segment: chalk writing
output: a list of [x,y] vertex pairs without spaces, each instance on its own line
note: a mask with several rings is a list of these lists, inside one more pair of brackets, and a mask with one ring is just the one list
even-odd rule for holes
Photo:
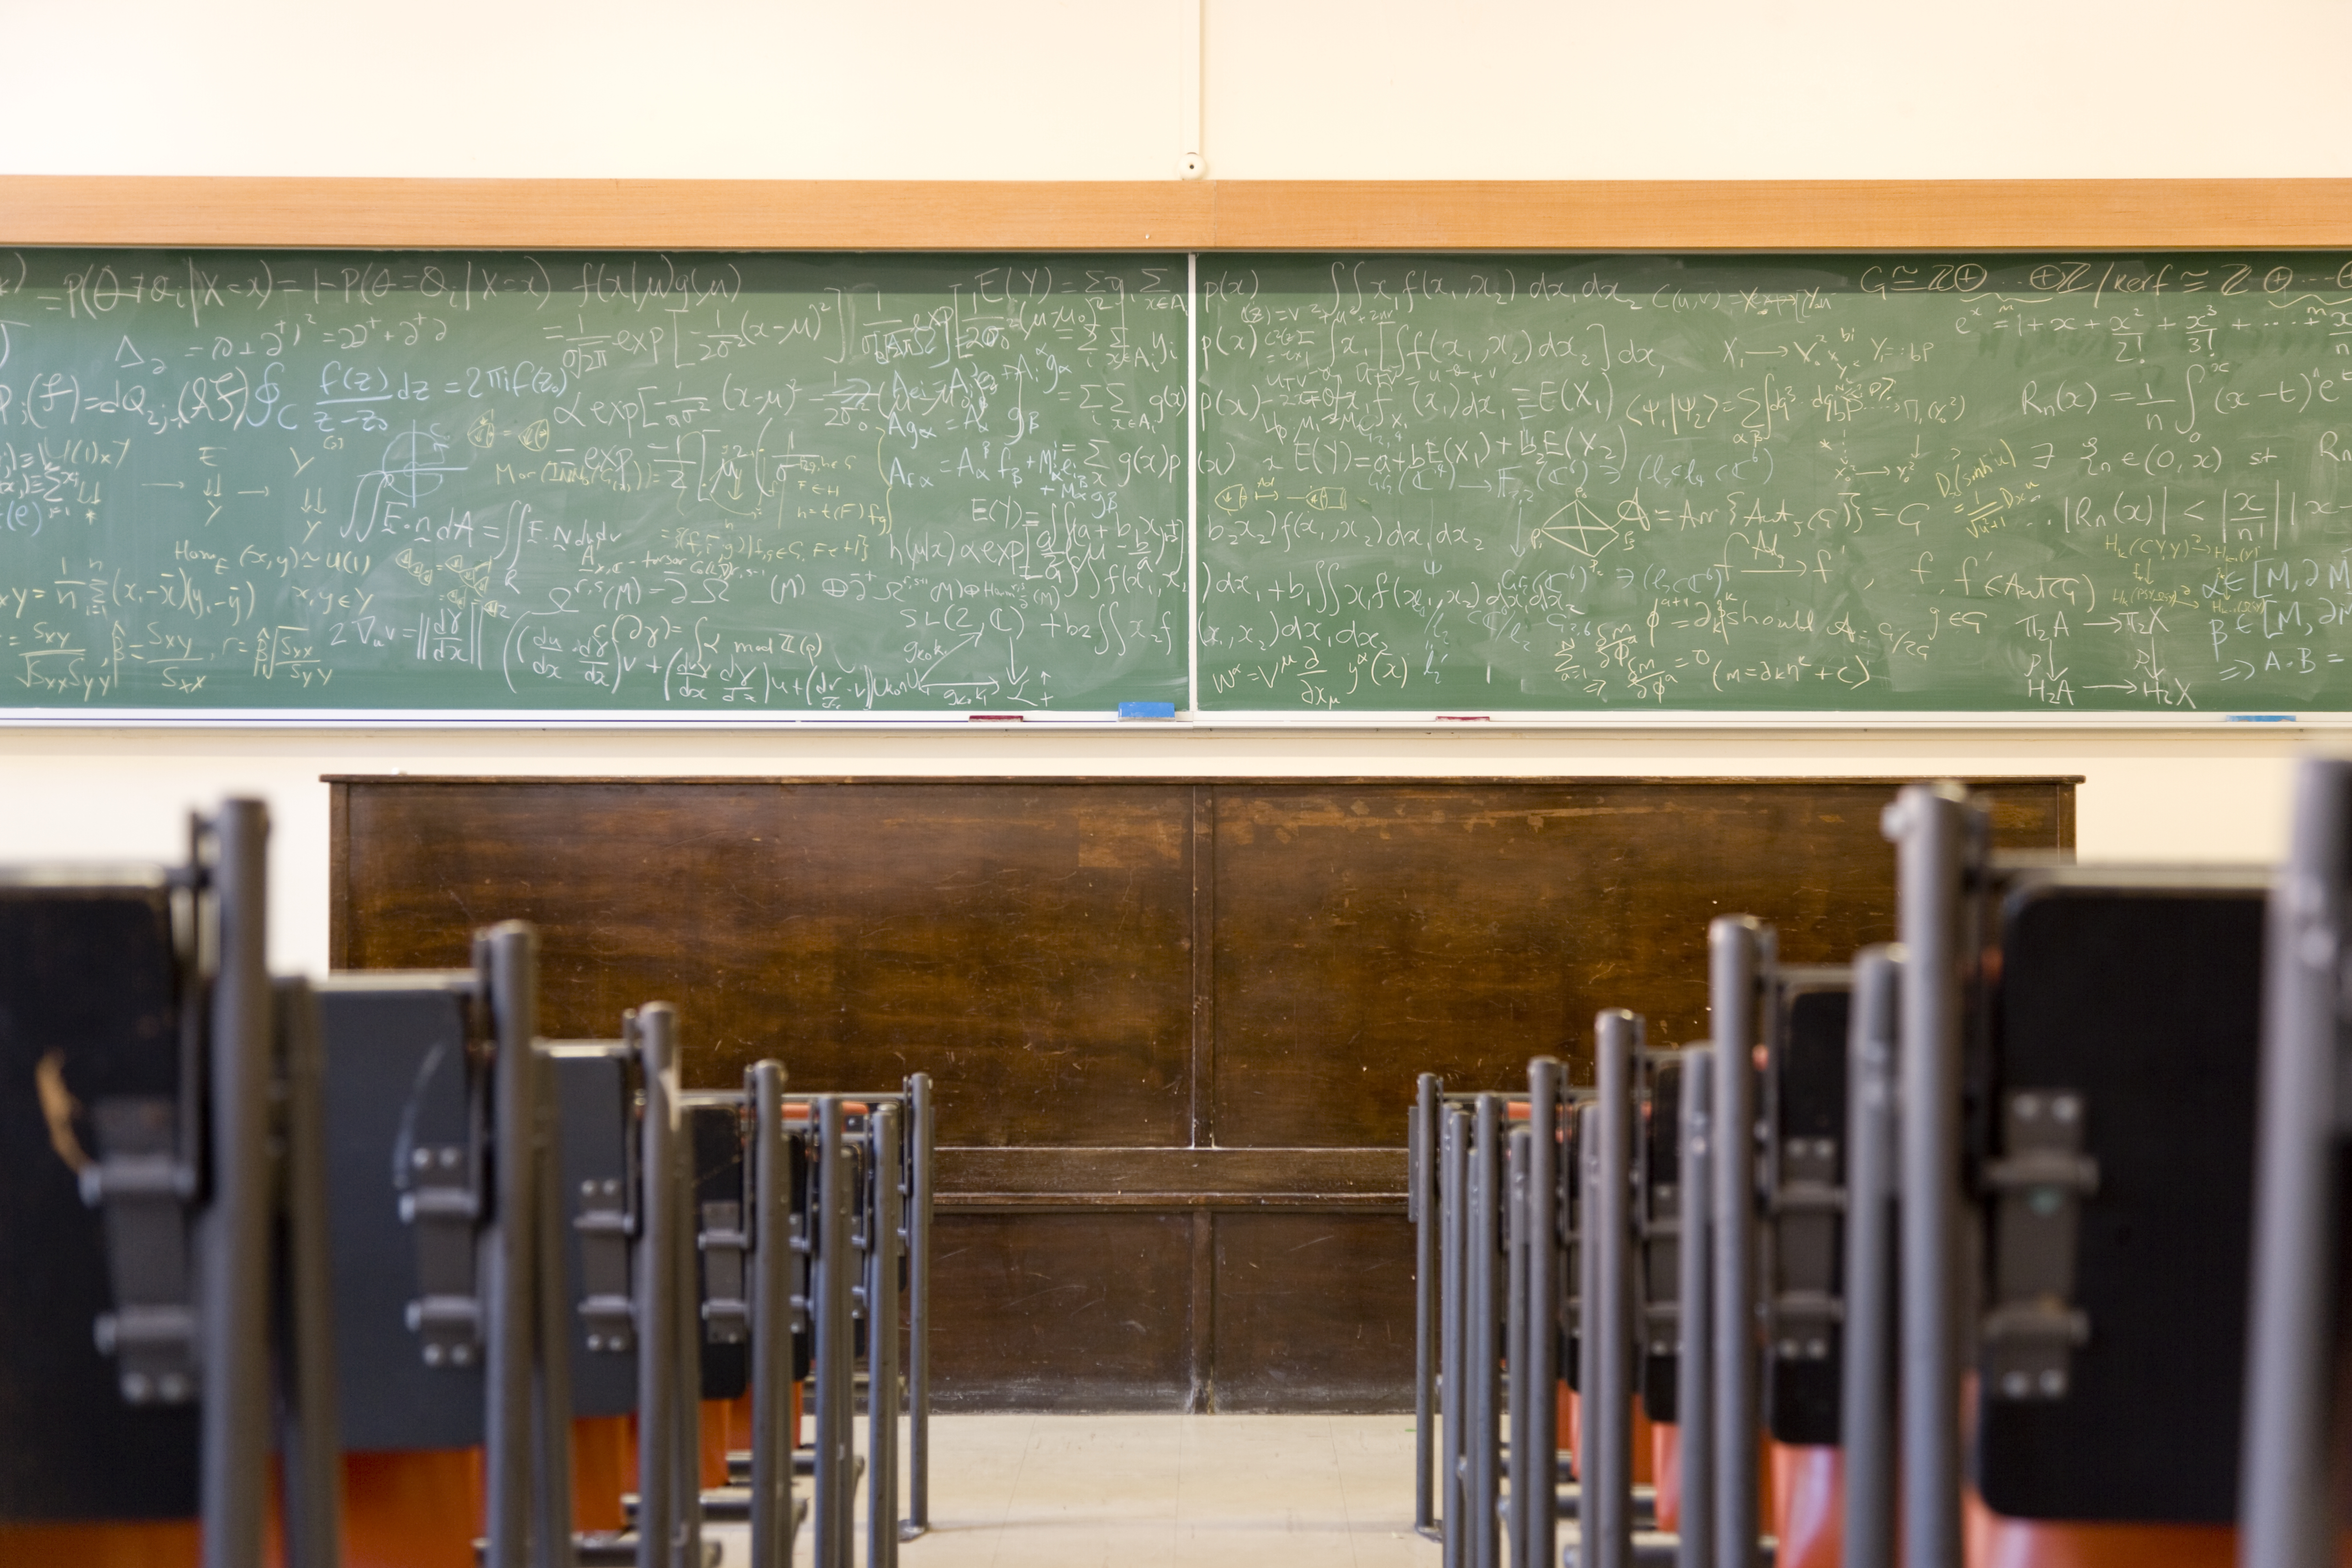
[[30,251],[0,255],[0,707],[653,710],[715,714],[804,710],[1110,708],[1122,700],[1183,697],[1187,305],[1181,260],[1061,257],[1005,260],[623,256],[181,254]]
[[2352,529],[2342,480],[2352,456],[2352,262],[2308,255],[2123,258],[1233,258],[1202,268],[1201,668],[1203,706],[1230,709],[1945,710],[2210,711],[2251,708],[2352,710]]

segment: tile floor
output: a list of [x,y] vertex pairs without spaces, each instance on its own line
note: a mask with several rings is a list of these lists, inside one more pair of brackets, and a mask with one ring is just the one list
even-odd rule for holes
[[[1411,1416],[967,1415],[934,1416],[932,1429],[932,1531],[900,1549],[900,1568],[1093,1568],[1097,1564],[1288,1568],[1421,1568],[1439,1563],[1439,1547],[1412,1531],[1412,1420]],[[798,1561],[808,1562],[804,1534]]]

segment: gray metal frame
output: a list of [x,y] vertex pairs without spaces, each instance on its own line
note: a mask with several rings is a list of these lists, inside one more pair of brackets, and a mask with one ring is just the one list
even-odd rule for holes
[[[1416,1459],[1448,1568],[1546,1568],[1560,1560],[1559,1521],[1580,1521],[1568,1561],[1631,1568],[1643,1501],[1632,1481],[1635,1329],[1642,1313],[1633,1182],[1643,1026],[1637,1014],[1612,1009],[1596,1017],[1596,1086],[1571,1089],[1556,1058],[1531,1059],[1527,1095],[1449,1093],[1433,1075],[1422,1075],[1409,1122],[1410,1207],[1416,1228],[1416,1362],[1421,1379]],[[1580,1453],[1559,1453],[1557,1346],[1563,1329],[1575,1336],[1581,1411]],[[1690,1053],[1691,1071],[1705,1071],[1713,1058],[1704,1050]],[[1579,1484],[1563,1493],[1559,1483],[1573,1472]]]
[[633,1281],[637,1314],[637,1568],[670,1568],[682,1525],[677,1458],[681,1443],[680,1387],[674,1364],[683,1296],[677,1275],[686,1211],[677,1104],[676,1009],[657,1002],[633,1011],[625,1020],[624,1037],[637,1051],[642,1069],[644,1109],[638,1130],[641,1193]]
[[[669,1352],[673,1382],[672,1476],[672,1561],[688,1568],[698,1568],[703,1562],[699,1426],[703,1327],[698,1310],[694,1151],[690,1140],[683,1136],[682,1069],[677,1069],[674,1042],[672,1091],[669,1100],[674,1169],[669,1282],[674,1300]],[[666,1005],[655,1004],[645,1011],[666,1010]],[[640,1365],[656,1357],[643,1353]]]
[[1437,1415],[1440,1229],[1437,1134],[1441,1085],[1435,1075],[1424,1073],[1417,1077],[1415,1099],[1408,1118],[1407,1216],[1415,1236],[1415,1531],[1425,1537],[1438,1538],[1434,1469],[1438,1447]]
[[272,1052],[271,987],[267,966],[267,810],[257,800],[229,800],[213,821],[215,940],[209,1069],[209,1175],[212,1196],[204,1216],[197,1331],[202,1376],[200,1484],[205,1568],[245,1568],[260,1557],[270,1407],[268,1340],[271,1219],[268,1089]]
[[1676,1399],[1679,1429],[1680,1502],[1677,1568],[1713,1568],[1717,1520],[1713,1482],[1716,1412],[1711,1328],[1714,1306],[1714,1141],[1712,1047],[1685,1050],[1682,1100],[1683,1132],[1680,1349]]
[[867,1525],[867,1568],[895,1568],[899,1540],[897,1426],[898,1283],[901,1206],[905,1189],[900,1186],[901,1153],[898,1105],[884,1100],[868,1110],[870,1199],[865,1207],[860,1228],[866,1278],[857,1296],[867,1328],[868,1391]]
[[477,964],[487,973],[495,1044],[491,1078],[491,1143],[499,1152],[489,1220],[479,1237],[486,1365],[485,1452],[486,1510],[484,1568],[522,1568],[528,1555],[531,1470],[530,1417],[531,1345],[536,1334],[530,1283],[536,1254],[530,1244],[536,1164],[514,1154],[527,1146],[536,1098],[533,1089],[535,1003],[527,943],[518,944],[514,927],[482,932],[477,939]]
[[2288,855],[2272,894],[2267,931],[2262,1084],[2241,1495],[2241,1562],[2248,1568],[2322,1568],[2336,1562],[2333,1440],[2336,1304],[2330,1287],[2339,1269],[2335,1169],[2347,1130],[2344,1090],[2346,874],[2352,858],[2352,763],[2306,759],[2296,769]]
[[1884,833],[1897,847],[1897,925],[1907,960],[1899,1001],[1902,1133],[1900,1143],[1900,1357],[1901,1534],[1906,1568],[1959,1568],[1962,1563],[1960,1360],[1960,1040],[1963,873],[1972,828],[1967,792],[1955,783],[1906,784],[1883,816]]
[[1526,1124],[1506,1123],[1504,1157],[1506,1194],[1502,1221],[1506,1235],[1505,1405],[1509,1435],[1503,1451],[1507,1485],[1498,1503],[1506,1527],[1505,1560],[1516,1568],[1529,1563],[1532,1516],[1546,1510],[1536,1502],[1542,1459],[1530,1440],[1529,1417],[1536,1400],[1528,1351],[1539,1320],[1533,1302],[1533,1238],[1529,1217],[1529,1168],[1532,1158],[1532,1132]]
[[280,1133],[283,1150],[282,1205],[285,1233],[282,1312],[289,1342],[283,1352],[284,1375],[289,1384],[280,1401],[278,1433],[284,1475],[286,1547],[289,1568],[331,1568],[341,1561],[342,1470],[332,1328],[325,1138],[322,1107],[323,1052],[316,1000],[307,981],[278,981],[274,999],[278,1076],[283,1087]]
[[1581,1252],[1586,1261],[1583,1302],[1579,1523],[1580,1568],[1631,1568],[1633,1549],[1632,1377],[1634,1349],[1631,1139],[1633,1135],[1633,1071],[1643,1043],[1643,1020],[1631,1012],[1614,1008],[1599,1013],[1595,1025],[1596,1095],[1580,1111],[1585,1120],[1579,1142],[1588,1173]]
[[534,1166],[536,1220],[533,1229],[535,1329],[531,1424],[536,1486],[532,1530],[534,1563],[568,1568],[574,1561],[572,1428],[573,1406],[570,1355],[572,1303],[565,1289],[565,1212],[561,1183],[561,1122],[553,1075],[534,1040],[533,1087],[536,1103],[529,1155]]
[[1543,1505],[1526,1507],[1521,1563],[1525,1568],[1549,1568],[1557,1561],[1559,1510],[1551,1494],[1557,1487],[1559,1439],[1558,1358],[1562,1219],[1559,1203],[1559,1123],[1565,1078],[1559,1061],[1538,1056],[1528,1066],[1528,1174],[1523,1227],[1528,1239],[1525,1279],[1537,1304],[1526,1310],[1527,1331],[1517,1359],[1524,1382],[1515,1384],[1514,1398],[1527,1405],[1522,1427],[1527,1460],[1514,1474],[1515,1504],[1524,1483],[1528,1491],[1540,1485],[1546,1494]]
[[[246,1568],[263,1553],[272,1433],[283,1460],[282,1528],[289,1568],[331,1568],[341,1560],[341,1456],[331,1328],[320,1025],[308,984],[273,981],[267,971],[268,811],[258,800],[228,799],[211,818],[190,817],[187,867],[145,882],[174,888],[173,938],[184,1010],[177,1123],[168,1154],[141,1169],[130,1161],[95,1164],[81,1174],[84,1201],[105,1207],[137,1198],[165,1207],[170,1234],[188,1237],[189,1297],[173,1304],[191,1323],[192,1385],[163,1391],[163,1404],[194,1397],[201,1559],[207,1568]],[[129,1359],[133,1332],[111,1342],[115,1324],[147,1304],[132,1301],[97,1325],[105,1350]],[[122,1397],[142,1404],[146,1391],[126,1372]]]
[[809,1316],[813,1340],[812,1360],[816,1449],[812,1526],[814,1568],[852,1568],[854,1555],[852,1405],[853,1359],[851,1295],[854,1268],[849,1240],[854,1155],[845,1140],[844,1101],[839,1096],[824,1095],[814,1099],[815,1184],[809,1212],[813,1264]]
[[[784,1095],[783,1103],[808,1108],[816,1142],[810,1234],[801,1240],[813,1260],[809,1302],[817,1478],[812,1510],[817,1568],[847,1568],[854,1552],[848,1526],[833,1527],[832,1510],[846,1521],[855,1489],[855,1444],[839,1454],[840,1479],[829,1468],[835,1457],[824,1424],[854,1421],[856,1322],[867,1321],[867,1568],[892,1568],[898,1545],[928,1531],[929,1376],[928,1343],[936,1136],[929,1075],[914,1074],[895,1092]],[[827,1337],[828,1291],[842,1289],[847,1318]],[[902,1297],[898,1263],[904,1258],[907,1331],[902,1352],[896,1329]],[[908,1429],[902,1465],[898,1426],[902,1387]],[[824,1107],[835,1111],[834,1152],[825,1149]],[[827,1181],[845,1164],[852,1173],[835,1180],[839,1194],[827,1195]],[[839,1256],[827,1272],[827,1247],[837,1244],[854,1257]],[[903,1473],[907,1512],[898,1511]],[[836,1220],[830,1206],[836,1195],[843,1206]]]
[[928,1330],[929,1317],[932,1216],[936,1137],[930,1075],[917,1072],[907,1079],[908,1209],[905,1239],[908,1251],[908,1315],[907,1378],[908,1412],[907,1516],[900,1528],[901,1540],[913,1540],[929,1531],[929,1432],[930,1384]]
[[750,1478],[751,1568],[789,1568],[793,1545],[794,1512],[791,1492],[790,1372],[793,1309],[790,1281],[792,1202],[787,1142],[782,1116],[785,1070],[773,1060],[761,1060],[745,1072],[746,1094],[752,1110],[751,1275],[753,1440]]
[[1440,1457],[1444,1499],[1441,1513],[1444,1568],[1465,1568],[1465,1546],[1462,1523],[1467,1512],[1469,1488],[1467,1463],[1471,1427],[1463,1391],[1468,1386],[1463,1326],[1467,1301],[1469,1271],[1464,1245],[1468,1225],[1470,1113],[1461,1106],[1447,1101],[1441,1108],[1443,1268],[1442,1303],[1444,1442]]
[[1756,1259],[1753,1047],[1758,1039],[1759,975],[1777,956],[1771,930],[1749,916],[1725,916],[1710,923],[1710,993],[1716,1139],[1709,1170],[1713,1216],[1713,1309],[1711,1331],[1715,1415],[1713,1472],[1717,1568],[1754,1568],[1759,1561],[1759,1515],[1758,1487],[1759,1442],[1755,1296]]
[[1468,1568],[1500,1568],[1501,1542],[1496,1504],[1502,1478],[1498,1424],[1502,1394],[1497,1317],[1499,1289],[1502,1096],[1489,1093],[1477,1096],[1469,1152],[1468,1212],[1465,1231],[1465,1408],[1468,1417],[1467,1504],[1463,1513],[1468,1527]]
[[1853,1568],[1889,1568],[1895,1560],[1895,1309],[1892,1286],[1896,1240],[1890,1208],[1897,1190],[1899,1015],[1904,951],[1897,945],[1865,947],[1854,957],[1850,1016],[1841,1425],[1844,1488],[1843,1530],[1844,1561]]
[[[1557,1451],[1557,1404],[1531,1391],[1543,1384],[1530,1369],[1552,1367],[1556,1318],[1534,1314],[1520,1299],[1524,1280],[1547,1268],[1556,1277],[1560,1239],[1558,1223],[1539,1235],[1522,1212],[1534,1200],[1528,1176],[1541,1155],[1531,1131],[1537,1109],[1516,1093],[1448,1093],[1433,1075],[1423,1076],[1409,1121],[1409,1140],[1421,1126],[1436,1130],[1409,1154],[1409,1164],[1424,1159],[1425,1185],[1412,1204],[1417,1234],[1416,1322],[1417,1363],[1424,1351],[1433,1369],[1418,1394],[1416,1460],[1424,1478],[1434,1472],[1433,1527],[1417,1530],[1446,1544],[1448,1568],[1489,1568],[1538,1562],[1536,1542],[1556,1538],[1553,1513],[1520,1515],[1510,1497],[1557,1486],[1557,1462],[1547,1468],[1536,1456]],[[1512,1122],[1508,1110],[1528,1104],[1530,1121]]]

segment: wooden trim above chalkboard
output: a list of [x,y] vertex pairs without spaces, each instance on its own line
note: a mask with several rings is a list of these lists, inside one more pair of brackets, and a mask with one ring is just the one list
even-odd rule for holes
[[2352,247],[2352,179],[2242,179],[1877,181],[1289,181],[1039,182],[408,179],[221,176],[0,175],[0,245],[884,250],[1633,249],[2236,248]]

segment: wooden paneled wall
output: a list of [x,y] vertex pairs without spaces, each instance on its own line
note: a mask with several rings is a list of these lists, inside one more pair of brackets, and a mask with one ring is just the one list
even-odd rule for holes
[[[475,925],[521,917],[542,928],[542,1026],[551,1036],[611,1036],[625,1007],[658,997],[680,1005],[691,1080],[732,1085],[749,1060],[776,1055],[798,1090],[889,1087],[917,1068],[937,1079],[940,1151],[935,1367],[943,1407],[1380,1409],[1411,1405],[1411,1247],[1402,1203],[1405,1114],[1420,1070],[1463,1088],[1515,1086],[1537,1052],[1586,1060],[1592,1014],[1620,1005],[1645,1013],[1655,1045],[1704,1032],[1706,921],[1740,910],[1775,921],[1788,960],[1832,963],[1893,933],[1893,856],[1877,826],[1895,780],[1111,781],[505,780],[334,778],[333,963],[356,968],[462,964]],[[2074,780],[2042,777],[1990,783],[2005,847],[2071,849]]]

